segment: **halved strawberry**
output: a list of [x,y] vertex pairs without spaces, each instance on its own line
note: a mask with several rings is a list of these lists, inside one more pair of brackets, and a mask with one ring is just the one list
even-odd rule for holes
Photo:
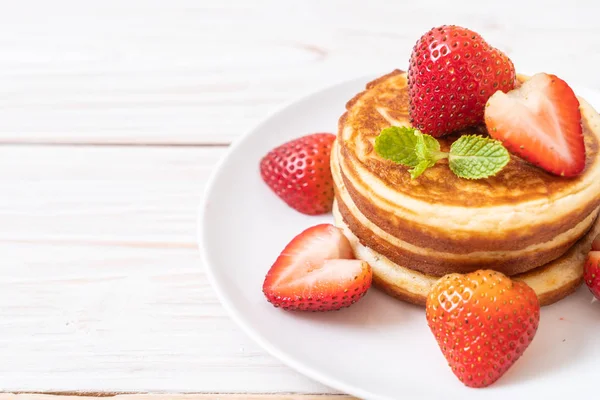
[[336,310],[349,306],[359,300],[371,286],[372,278],[372,270],[368,263],[355,259],[349,242],[340,230],[331,224],[321,224],[307,229],[294,238],[285,248],[270,269],[263,284],[263,291],[268,301],[276,307],[281,307],[287,310],[320,311]]
[[574,93],[567,83],[554,75],[538,73],[519,87],[507,93],[497,92],[488,99],[485,111],[485,121],[488,132],[494,138],[500,140],[509,151],[553,174],[570,177],[580,174],[585,166],[585,147],[582,132],[579,102]]
[[586,262],[584,266],[584,280],[590,290],[597,299],[600,300],[600,251],[591,251],[588,255]]
[[592,243],[592,248],[590,248],[594,251],[600,251],[600,234],[598,235],[597,235],[595,239],[594,239]]

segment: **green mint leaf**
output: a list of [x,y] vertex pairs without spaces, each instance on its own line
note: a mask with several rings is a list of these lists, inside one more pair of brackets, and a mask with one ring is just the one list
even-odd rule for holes
[[440,144],[435,138],[429,135],[423,134],[417,129],[405,127],[390,127],[382,130],[380,134],[375,140],[375,151],[382,157],[403,165],[414,167],[409,171],[413,180],[421,175],[426,169],[434,165],[439,159],[447,157],[447,153],[440,152]]
[[435,164],[435,162],[427,159],[422,159],[415,167],[409,170],[411,177],[411,179],[415,179],[421,175],[424,171]]
[[415,147],[415,153],[419,159],[419,163],[414,168],[410,170],[411,179],[415,179],[421,175],[425,170],[435,165],[436,162],[442,158],[447,157],[447,153],[440,152],[440,145],[438,141],[430,135],[422,134],[418,131],[417,139],[417,143]]
[[419,163],[419,159],[415,152],[415,148],[418,138],[417,132],[414,128],[393,126],[382,130],[375,140],[375,151],[383,158],[408,166],[415,167]]
[[413,168],[409,170],[412,179],[416,179],[428,168],[433,167],[439,159],[448,158],[450,168],[457,176],[467,179],[481,179],[495,175],[509,162],[510,156],[508,152],[499,141],[474,135],[467,135],[461,137],[453,143],[449,153],[442,152],[438,141],[433,137],[422,133],[414,128],[395,126],[383,129],[375,140],[375,150],[381,157]]
[[417,138],[417,144],[415,148],[416,153],[419,158],[423,160],[428,160],[432,162],[431,166],[441,159],[449,157],[447,153],[440,151],[440,145],[438,141],[433,137],[429,135],[425,134],[420,134]]
[[480,179],[489,177],[495,175],[506,166],[510,159],[509,153],[499,141],[492,139],[474,135],[466,135],[461,137],[452,144],[449,155],[449,165],[452,171],[459,177],[469,179]]
[[418,158],[432,160],[436,158],[436,154],[440,152],[440,145],[438,141],[433,137],[427,134],[423,134],[419,132],[417,135],[417,142],[415,147],[415,151]]

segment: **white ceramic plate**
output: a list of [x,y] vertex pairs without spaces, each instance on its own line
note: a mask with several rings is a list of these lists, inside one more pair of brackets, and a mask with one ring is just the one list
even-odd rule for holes
[[[204,254],[209,277],[222,303],[236,322],[261,346],[288,365],[306,375],[329,386],[362,398],[375,399],[417,398],[422,399],[456,398],[468,399],[479,397],[485,392],[486,400],[529,397],[566,399],[576,394],[597,396],[600,373],[600,303],[593,303],[591,295],[584,286],[574,295],[552,306],[543,308],[537,336],[519,361],[494,385],[485,389],[467,389],[453,375],[427,326],[423,309],[393,299],[374,289],[356,305],[338,312],[328,313],[289,313],[273,307],[265,300],[261,290],[264,276],[283,247],[301,230],[318,223],[332,221],[332,216],[307,217],[289,208],[261,181],[258,168],[261,157],[274,147],[296,137],[313,132],[335,132],[346,102],[362,89],[372,76],[340,84],[304,98],[278,111],[238,141],[216,169],[206,191],[205,201],[200,210],[199,245]],[[600,94],[587,90],[577,91],[600,109]]]

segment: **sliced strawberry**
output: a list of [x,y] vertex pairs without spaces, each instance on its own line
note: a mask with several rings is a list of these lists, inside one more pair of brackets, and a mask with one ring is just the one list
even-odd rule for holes
[[584,280],[590,290],[597,299],[600,300],[600,251],[591,251],[588,255],[586,262],[584,266]]
[[353,252],[349,242],[340,230],[331,224],[322,224],[307,229],[294,238],[285,248],[270,269],[263,284],[263,291],[268,301],[276,307],[281,307],[287,310],[320,311],[330,311],[349,306],[359,300],[370,287],[372,279],[372,270],[368,263],[354,259]]
[[554,75],[541,73],[535,75],[519,87],[507,93],[497,92],[488,100],[485,112],[485,121],[488,132],[494,138],[500,140],[509,151],[553,174],[570,177],[580,174],[585,166],[585,147],[582,132],[579,102],[571,88],[562,80]]
[[594,239],[592,243],[592,248],[590,248],[594,251],[600,251],[600,234],[598,235],[597,235],[595,239]]

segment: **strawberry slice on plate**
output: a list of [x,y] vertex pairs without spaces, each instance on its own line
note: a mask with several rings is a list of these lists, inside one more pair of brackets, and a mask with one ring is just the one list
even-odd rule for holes
[[355,260],[349,241],[338,228],[330,224],[320,224],[307,229],[294,238],[283,250],[267,274],[263,286],[263,291],[268,301],[275,306],[288,310],[317,311],[330,311],[350,306],[364,296],[372,283],[372,270],[368,263],[360,260]]
[[500,140],[509,151],[553,174],[568,177],[579,175],[585,168],[585,148],[578,100],[573,91],[563,80],[551,74],[539,73],[532,77],[518,88],[506,93],[498,91],[487,102],[485,113],[485,121],[488,132],[494,138]]
[[600,300],[600,251],[590,251],[586,260],[584,267],[584,280],[586,284],[595,297]]
[[590,248],[594,251],[600,251],[600,234],[598,235],[597,235],[595,239],[594,239],[592,243],[592,248]]

